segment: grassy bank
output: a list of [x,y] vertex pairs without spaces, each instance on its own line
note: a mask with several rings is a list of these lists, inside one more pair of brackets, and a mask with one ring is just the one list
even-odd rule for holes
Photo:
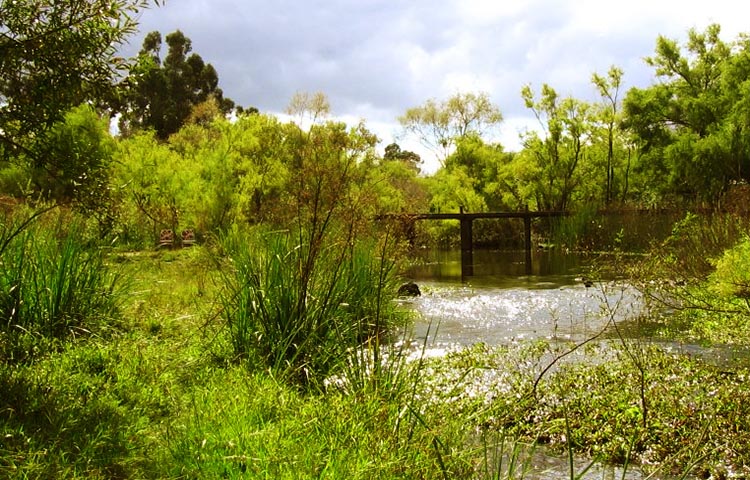
[[[295,340],[274,357],[252,333],[280,326],[278,341],[284,343],[285,327],[268,312],[276,304],[297,305],[293,284],[266,304],[267,312],[256,313],[274,283],[242,282],[258,265],[242,274],[241,256],[225,256],[202,246],[174,251],[108,252],[101,259],[102,279],[117,278],[126,293],[93,320],[87,316],[55,338],[31,330],[19,345],[31,345],[30,355],[5,358],[0,370],[0,477],[22,478],[523,478],[530,467],[522,453],[535,444],[549,453],[587,458],[667,475],[693,474],[718,477],[750,475],[749,369],[731,364],[716,366],[688,356],[670,353],[642,341],[615,336],[603,345],[586,347],[587,362],[561,361],[548,371],[549,361],[572,346],[540,342],[492,348],[481,345],[441,358],[406,362],[402,350],[375,348],[387,343],[377,324],[386,308],[376,302],[389,296],[351,279],[371,270],[381,276],[381,267],[352,257],[338,274],[306,279],[330,294],[330,303],[322,304],[318,293],[296,314],[304,316],[315,339],[304,352]],[[348,339],[365,348],[326,348],[320,358],[313,346]],[[250,329],[239,336],[233,311],[241,306],[250,316],[241,321]],[[269,271],[281,266],[272,254],[261,265]],[[573,478],[582,467],[559,473]],[[52,342],[40,342],[34,351],[35,338],[54,338]],[[7,345],[10,321],[2,338]]]
[[363,382],[354,389],[302,389],[272,366],[260,367],[258,359],[237,355],[225,325],[218,296],[222,289],[222,276],[211,256],[200,248],[173,251],[117,254],[108,257],[109,264],[131,280],[117,332],[72,340],[27,362],[3,365],[0,375],[0,391],[4,392],[0,409],[0,473],[13,478],[436,478],[463,476],[469,467],[457,441],[463,437],[458,425],[425,416],[413,407],[413,383],[418,377],[418,369],[407,371],[401,361],[389,360],[375,382]]

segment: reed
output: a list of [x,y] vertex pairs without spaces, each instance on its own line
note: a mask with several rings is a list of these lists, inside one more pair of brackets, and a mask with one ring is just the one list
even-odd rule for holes
[[385,261],[374,240],[356,244],[333,242],[315,247],[298,243],[299,237],[285,232],[254,232],[241,241],[231,235],[224,240],[224,248],[230,255],[232,268],[224,274],[224,293],[221,297],[222,313],[236,355],[251,359],[263,367],[303,385],[320,384],[360,346],[369,342],[378,342],[381,334],[387,332],[396,317],[392,303],[394,270],[393,262]]
[[0,253],[0,305],[1,325],[0,358],[12,363],[29,359],[57,341],[88,334],[105,325],[117,312],[122,295],[120,287],[123,283],[121,277],[106,266],[100,250],[87,246],[79,229],[75,226],[53,230],[30,225],[9,239]]

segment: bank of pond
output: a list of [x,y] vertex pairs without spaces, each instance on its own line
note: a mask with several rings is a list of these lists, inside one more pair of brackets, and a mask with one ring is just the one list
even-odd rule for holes
[[222,318],[222,274],[201,246],[184,250],[111,254],[108,262],[125,270],[130,283],[120,322],[51,347],[32,361],[4,365],[0,371],[0,475],[12,478],[459,478],[501,479],[610,478],[744,478],[750,476],[750,393],[747,349],[742,341],[709,345],[675,335],[669,311],[656,305],[654,296],[616,274],[599,275],[594,256],[535,250],[532,275],[525,274],[522,252],[476,251],[473,277],[461,276],[460,251],[426,252],[403,276],[417,284],[422,295],[395,299],[392,304],[412,319],[386,336],[373,336],[320,386],[303,388],[250,357],[236,354]]

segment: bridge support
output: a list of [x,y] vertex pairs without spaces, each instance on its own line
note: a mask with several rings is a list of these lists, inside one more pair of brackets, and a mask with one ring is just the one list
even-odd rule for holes
[[525,257],[525,271],[526,275],[532,275],[532,258],[531,235],[531,218],[532,217],[528,216],[523,217],[524,223],[524,235]]
[[563,211],[539,211],[531,212],[526,209],[525,211],[507,212],[464,213],[463,206],[458,213],[401,214],[393,215],[383,215],[378,218],[387,218],[391,217],[402,218],[406,215],[411,221],[420,220],[460,220],[462,263],[462,276],[474,276],[472,229],[472,220],[479,218],[487,219],[492,218],[523,218],[524,224],[525,272],[529,276],[532,272],[532,254],[531,231],[533,218],[542,218],[563,217],[569,214]]
[[473,248],[472,225],[472,218],[466,218],[462,216],[460,220],[461,262],[462,276],[474,276]]

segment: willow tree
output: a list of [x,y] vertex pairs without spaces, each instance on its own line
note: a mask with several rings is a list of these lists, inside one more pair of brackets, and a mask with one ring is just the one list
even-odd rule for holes
[[481,137],[502,121],[502,115],[499,108],[493,104],[486,93],[459,93],[442,102],[431,99],[420,106],[408,109],[404,115],[398,118],[405,135],[413,135],[428,149],[434,153],[442,165],[455,146],[458,140],[470,134],[475,134]]

